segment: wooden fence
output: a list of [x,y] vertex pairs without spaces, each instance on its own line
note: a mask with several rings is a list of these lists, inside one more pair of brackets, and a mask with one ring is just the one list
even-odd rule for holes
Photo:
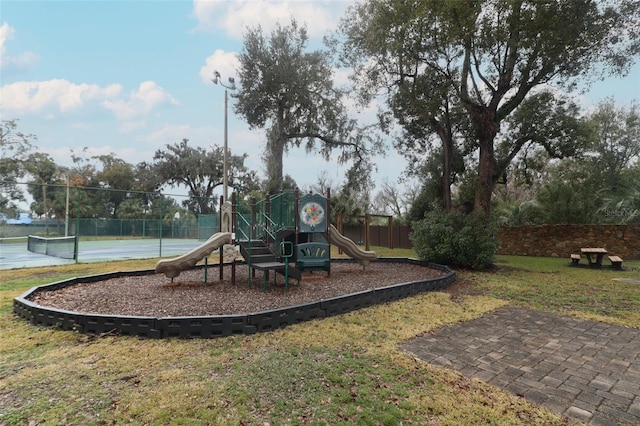
[[[406,248],[410,249],[413,247],[409,237],[411,231],[409,226],[390,226],[371,225],[369,228],[369,244],[372,246],[378,246],[392,248]],[[365,230],[364,223],[357,225],[343,225],[343,235],[357,243],[364,246],[366,241]]]

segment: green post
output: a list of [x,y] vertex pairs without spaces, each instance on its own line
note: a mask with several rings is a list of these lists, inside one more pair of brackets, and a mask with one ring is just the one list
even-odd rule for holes
[[74,257],[75,263],[78,263],[78,256],[79,246],[78,241],[79,239],[77,234],[76,233],[74,240]]
[[285,265],[284,269],[285,273],[285,290],[288,290],[289,278],[288,267],[289,269],[289,260],[293,254],[293,243],[289,241],[282,241],[280,246],[281,256],[284,260]]

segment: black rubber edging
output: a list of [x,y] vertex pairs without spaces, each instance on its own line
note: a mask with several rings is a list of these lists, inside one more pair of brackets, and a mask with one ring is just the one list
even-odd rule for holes
[[[366,307],[407,298],[423,292],[440,290],[450,285],[455,279],[455,272],[446,266],[431,263],[409,258],[378,258],[375,262],[409,263],[443,271],[445,275],[439,277],[393,285],[303,304],[250,314],[195,317],[165,317],[125,316],[81,313],[37,305],[29,299],[38,292],[54,290],[82,283],[87,283],[128,276],[137,276],[155,274],[154,270],[116,272],[68,279],[32,288],[13,300],[13,308],[14,314],[36,326],[55,327],[65,330],[94,335],[115,334],[157,339],[166,338],[214,338],[235,335],[246,335],[272,330],[307,321],[346,313]],[[349,259],[332,259],[332,262],[354,262]]]

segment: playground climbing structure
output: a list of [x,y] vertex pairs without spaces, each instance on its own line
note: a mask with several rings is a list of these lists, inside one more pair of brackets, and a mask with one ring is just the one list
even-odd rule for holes
[[[288,287],[289,278],[295,279],[299,284],[304,272],[324,271],[330,276],[331,270],[330,245],[335,245],[365,267],[376,257],[375,252],[362,250],[351,240],[341,235],[330,222],[330,198],[317,194],[305,194],[301,196],[297,191],[271,195],[258,202],[252,200],[249,208],[239,209],[236,193],[232,194],[230,221],[220,221],[227,223],[224,230],[214,235],[202,245],[178,258],[162,260],[156,265],[156,272],[162,272],[173,279],[182,270],[192,266],[215,249],[224,247],[225,255],[229,250],[229,245],[237,246],[249,270],[250,283],[258,270],[263,273],[262,284],[265,291],[270,273],[285,275],[285,287]],[[227,257],[232,263],[232,281],[235,281],[235,268],[238,263],[233,256]],[[221,279],[222,277],[222,256],[221,258]]]

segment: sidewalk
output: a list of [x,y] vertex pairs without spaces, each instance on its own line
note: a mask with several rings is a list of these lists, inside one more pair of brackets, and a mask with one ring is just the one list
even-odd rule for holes
[[447,327],[414,339],[403,345],[402,349],[429,363],[453,369],[468,377],[474,377],[523,397],[533,403],[542,405],[555,412],[592,425],[640,425],[640,330],[604,323],[582,320],[514,306],[508,306],[486,314],[481,318]]

